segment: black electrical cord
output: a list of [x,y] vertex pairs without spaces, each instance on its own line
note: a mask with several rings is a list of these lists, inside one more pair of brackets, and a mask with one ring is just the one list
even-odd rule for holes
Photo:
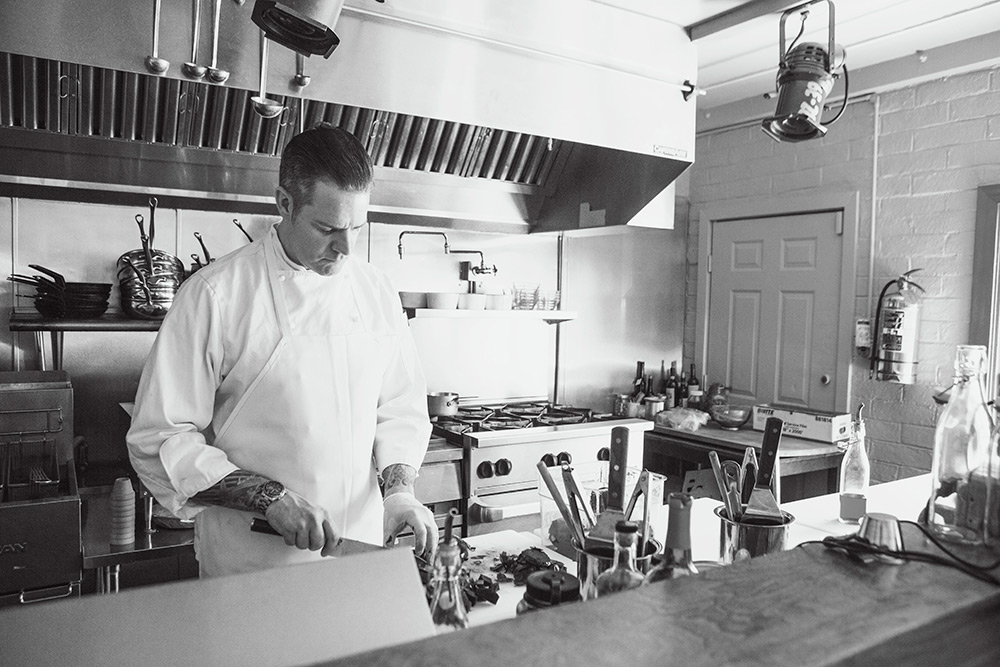
[[786,51],[786,55],[792,51],[798,41],[802,36],[804,32],[805,22],[809,15],[809,10],[805,10],[800,13],[801,19],[800,28],[798,33],[792,41]]
[[843,552],[852,559],[864,563],[869,562],[865,557],[885,557],[944,566],[953,568],[981,581],[1000,587],[1000,579],[989,572],[1000,565],[1000,559],[988,565],[981,565],[972,563],[953,554],[922,525],[909,521],[901,521],[915,526],[948,556],[946,557],[920,551],[894,550],[872,543],[856,534],[844,536],[829,536],[820,541],[815,540],[801,543],[798,548],[809,544],[821,544],[827,548]]
[[[844,95],[842,105],[840,109],[832,119],[820,124],[831,125],[837,121],[843,114],[848,103],[849,89],[849,77],[847,65],[842,65],[844,76]],[[833,54],[830,54],[829,58],[833,59]]]

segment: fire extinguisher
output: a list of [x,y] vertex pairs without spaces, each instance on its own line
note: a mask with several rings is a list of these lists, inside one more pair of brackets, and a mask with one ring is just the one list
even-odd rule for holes
[[914,269],[885,284],[879,296],[875,319],[875,339],[871,355],[870,376],[880,381],[889,381],[901,384],[915,384],[917,363],[916,357],[920,319],[921,297],[925,290],[910,279],[910,275],[922,269]]

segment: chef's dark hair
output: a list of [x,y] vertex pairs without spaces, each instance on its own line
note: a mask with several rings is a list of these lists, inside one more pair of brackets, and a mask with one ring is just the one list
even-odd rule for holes
[[370,157],[361,142],[350,132],[328,123],[322,123],[293,137],[282,151],[279,170],[279,185],[291,194],[296,201],[311,197],[312,185],[317,181],[327,181],[349,191],[366,191],[370,189],[373,179],[373,169]]

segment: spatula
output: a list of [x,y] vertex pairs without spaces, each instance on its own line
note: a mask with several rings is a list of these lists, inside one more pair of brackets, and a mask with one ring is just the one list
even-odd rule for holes
[[609,452],[608,495],[606,508],[596,516],[597,522],[585,537],[585,550],[613,548],[615,526],[618,521],[624,520],[625,494],[629,431],[627,427],[613,427],[611,434],[611,441]]
[[759,523],[778,524],[782,523],[783,517],[771,488],[771,483],[783,428],[782,419],[771,417],[766,420],[761,455],[759,460],[756,480],[746,509],[743,515],[743,520],[755,521]]

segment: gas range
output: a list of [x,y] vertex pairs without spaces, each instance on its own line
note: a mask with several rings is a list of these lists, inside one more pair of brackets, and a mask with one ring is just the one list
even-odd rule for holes
[[603,421],[616,418],[610,415],[601,415],[588,408],[555,405],[542,401],[460,406],[455,416],[439,416],[432,419],[435,433],[455,442],[455,434],[461,435],[486,431],[502,431]]
[[[550,467],[562,464],[578,465],[607,459],[612,429],[617,426],[627,427],[630,433],[629,466],[642,468],[643,433],[653,427],[653,421],[623,418],[596,413],[592,409],[550,404],[542,400],[488,405],[462,405],[454,417],[436,417],[433,421],[433,433],[464,449],[463,468],[471,524],[496,522],[510,517],[538,513],[538,464],[541,460]],[[504,526],[493,526],[496,531]]]

